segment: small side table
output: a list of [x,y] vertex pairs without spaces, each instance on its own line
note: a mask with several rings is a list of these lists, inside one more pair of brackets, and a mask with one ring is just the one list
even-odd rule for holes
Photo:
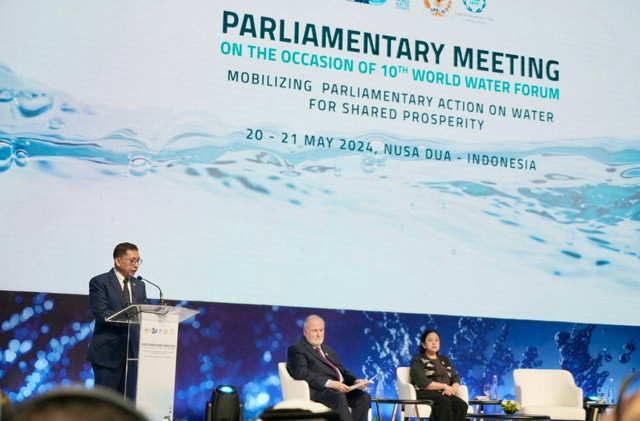
[[[394,406],[392,415],[391,420],[395,420],[397,412],[398,406],[401,405],[401,411],[405,411],[404,410],[405,405],[415,405],[416,414],[420,420],[420,413],[419,415],[418,405],[432,405],[433,401],[424,399],[420,400],[420,399],[415,400],[405,399],[396,399],[376,398],[372,398],[370,402],[375,403],[378,416],[381,421],[382,421],[382,418],[380,410],[380,404],[393,404]],[[421,418],[427,418],[426,416]]]
[[544,415],[528,414],[524,415],[518,414],[495,414],[473,413],[469,413],[465,416],[468,418],[473,418],[485,420],[513,420],[536,421],[534,420],[543,421],[547,421],[551,419],[548,415]]
[[485,406],[497,406],[501,405],[501,400],[478,399],[472,399],[470,400],[469,401],[469,405],[475,405],[475,412],[480,414],[484,414],[485,412]]
[[603,403],[597,402],[584,402],[584,408],[586,411],[586,421],[598,421],[599,419],[606,409],[611,408],[616,406],[616,404]]

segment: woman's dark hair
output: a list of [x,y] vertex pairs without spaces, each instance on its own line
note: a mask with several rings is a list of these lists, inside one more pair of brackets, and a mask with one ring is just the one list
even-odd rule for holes
[[436,330],[430,329],[426,329],[422,334],[420,338],[419,353],[424,354],[426,350],[422,345],[425,341],[427,336],[431,333],[435,333],[438,337],[438,339],[440,339],[440,335],[439,334]]

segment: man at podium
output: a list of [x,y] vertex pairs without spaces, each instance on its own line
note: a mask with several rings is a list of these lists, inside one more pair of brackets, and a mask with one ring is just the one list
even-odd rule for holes
[[[133,278],[142,261],[136,245],[127,242],[116,245],[113,254],[114,266],[110,271],[96,276],[89,281],[89,303],[95,319],[94,333],[89,345],[88,358],[92,365],[95,377],[95,384],[104,386],[125,393],[125,365],[127,353],[127,324],[105,323],[105,319],[132,304],[146,304],[147,300],[145,286],[143,282]],[[139,336],[139,325],[132,324],[130,328],[129,349],[129,358],[137,358]],[[136,372],[137,368],[135,362],[130,362],[128,370],[127,394],[131,399],[135,399]]]

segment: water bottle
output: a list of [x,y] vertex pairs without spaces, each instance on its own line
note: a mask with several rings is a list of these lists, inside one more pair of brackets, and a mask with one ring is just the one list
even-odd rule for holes
[[497,375],[494,375],[493,378],[492,384],[491,399],[496,400],[498,400],[498,379]]
[[612,404],[616,403],[615,402],[614,393],[613,381],[613,378],[610,378],[609,381],[610,384],[609,385],[607,396],[607,403]]
[[375,393],[375,397],[378,398],[384,398],[384,389],[383,378],[383,374],[384,373],[380,372],[377,379],[377,383]]

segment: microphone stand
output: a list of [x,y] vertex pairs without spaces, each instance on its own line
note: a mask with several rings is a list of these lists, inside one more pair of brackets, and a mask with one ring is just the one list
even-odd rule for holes
[[164,306],[163,293],[160,287],[156,284],[146,279],[141,276],[137,276],[137,279],[141,281],[144,281],[156,287],[159,291],[160,301],[160,305]]

